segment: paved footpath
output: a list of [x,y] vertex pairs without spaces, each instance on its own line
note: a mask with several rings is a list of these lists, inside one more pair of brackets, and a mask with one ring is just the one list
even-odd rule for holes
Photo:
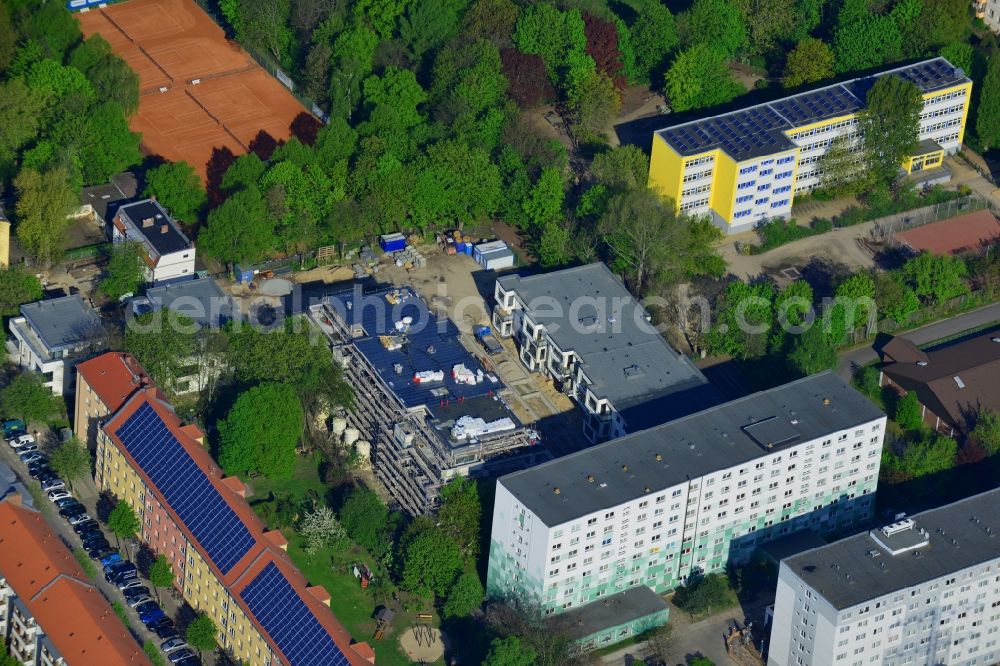
[[[668,665],[686,663],[686,657],[699,654],[709,658],[718,666],[737,664],[729,655],[725,647],[725,639],[730,627],[737,625],[743,626],[747,619],[752,619],[755,623],[763,621],[765,607],[773,602],[773,596],[759,595],[745,607],[737,606],[725,610],[701,620],[693,622],[687,613],[670,603],[669,624],[673,627]],[[601,662],[605,664],[627,664],[632,659],[641,659],[650,653],[645,641],[621,649],[602,657]]]

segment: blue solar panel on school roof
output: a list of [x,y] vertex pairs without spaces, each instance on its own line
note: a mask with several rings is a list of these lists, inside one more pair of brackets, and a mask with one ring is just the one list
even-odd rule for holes
[[226,502],[151,406],[145,402],[117,431],[117,436],[130,454],[156,487],[218,568],[226,575],[254,545],[254,539],[241,520]]
[[350,663],[333,639],[274,563],[269,563],[242,591],[240,595],[256,619],[276,644],[291,666],[339,666]]
[[[350,324],[361,324],[366,335],[353,339],[356,346],[406,407],[437,404],[444,400],[467,399],[486,395],[501,388],[487,378],[477,384],[461,384],[452,379],[452,368],[458,364],[464,364],[473,374],[483,369],[481,364],[461,343],[459,330],[450,319],[437,317],[429,311],[424,301],[409,290],[397,290],[406,296],[399,304],[391,307],[385,299],[386,291],[365,295],[361,307],[356,304],[358,294],[353,292],[331,296],[330,301],[338,311],[347,316]],[[426,383],[414,383],[414,376],[418,371],[443,371],[445,380]],[[401,349],[389,350],[380,342],[379,335],[397,335],[403,342]],[[395,330],[395,323],[406,317],[411,317],[413,324],[404,335]],[[435,395],[435,389],[447,389],[447,395]]]

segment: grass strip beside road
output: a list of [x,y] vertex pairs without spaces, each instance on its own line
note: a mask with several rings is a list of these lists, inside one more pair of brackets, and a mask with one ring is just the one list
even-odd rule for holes
[[74,548],[72,552],[74,556],[89,577],[95,580],[98,578],[98,571],[94,563],[82,548]]
[[125,606],[120,600],[112,600],[111,605],[115,613],[127,628],[130,630],[132,629],[131,623]]

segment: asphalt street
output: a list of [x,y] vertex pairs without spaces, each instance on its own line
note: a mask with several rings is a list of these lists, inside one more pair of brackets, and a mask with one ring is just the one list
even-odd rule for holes
[[[922,345],[970,330],[987,326],[1000,320],[1000,301],[974,310],[903,333],[904,336],[918,345]],[[849,380],[856,369],[878,360],[879,356],[874,346],[865,346],[842,354],[838,368],[838,374],[845,379]]]

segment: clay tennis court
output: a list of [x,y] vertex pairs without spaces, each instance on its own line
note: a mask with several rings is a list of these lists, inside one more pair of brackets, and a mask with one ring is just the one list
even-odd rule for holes
[[139,75],[141,96],[139,108],[130,121],[132,129],[142,133],[144,151],[175,161],[185,160],[194,166],[205,180],[206,166],[215,149],[227,148],[237,154],[246,152],[251,141],[262,130],[278,140],[289,138],[291,121],[306,110],[284,86],[256,64],[246,52],[225,38],[223,30],[191,0],[132,0],[77,14],[85,36],[100,34]]
[[926,251],[940,255],[951,254],[980,249],[1000,240],[1000,224],[989,210],[982,210],[971,213],[928,224],[895,235],[897,240],[917,252]]

